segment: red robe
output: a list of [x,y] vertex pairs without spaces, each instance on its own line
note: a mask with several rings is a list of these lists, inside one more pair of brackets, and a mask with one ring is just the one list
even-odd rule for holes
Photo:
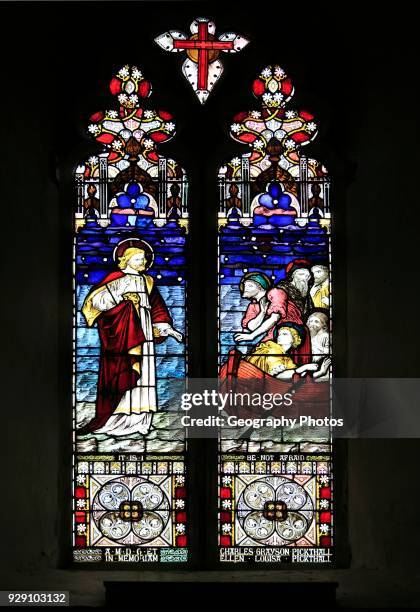
[[[132,366],[138,362],[138,357],[129,353],[129,351],[143,344],[145,338],[135,306],[131,300],[125,300],[114,307],[101,313],[96,319],[100,338],[101,348],[99,374],[97,390],[96,415],[92,421],[77,432],[82,435],[89,433],[103,426],[116,408],[125,392],[136,385],[139,374]],[[152,323],[168,323],[172,326],[172,320],[167,308],[157,288],[154,285],[149,295]],[[98,288],[125,275],[120,271],[110,274],[99,283],[94,289]],[[160,342],[164,339],[156,338],[154,342]]]
[[239,403],[237,407],[227,405],[225,409],[228,414],[235,415],[241,418],[268,417],[276,417],[299,418],[305,416],[316,418],[324,418],[330,416],[330,381],[315,382],[310,372],[303,379],[299,374],[295,374],[291,380],[281,380],[271,376],[254,365],[243,359],[243,354],[236,349],[231,349],[226,362],[222,365],[219,375],[219,392],[228,394],[233,393],[251,394],[255,393],[280,394],[294,393],[291,405],[275,405],[269,412],[263,411],[260,406],[244,405]]
[[[311,362],[311,346],[309,329],[304,325],[301,312],[297,305],[291,300],[286,292],[280,288],[273,288],[267,292],[267,299],[269,303],[266,314],[267,318],[274,313],[279,314],[281,318],[277,325],[277,327],[286,322],[296,323],[305,329],[305,338],[299,347],[290,350],[290,356],[297,365],[307,364]],[[248,331],[247,326],[250,320],[254,319],[260,312],[260,304],[255,301],[249,304],[246,312],[242,320],[242,326],[244,331]],[[274,332],[276,326],[273,326],[265,335],[262,341],[272,340]]]

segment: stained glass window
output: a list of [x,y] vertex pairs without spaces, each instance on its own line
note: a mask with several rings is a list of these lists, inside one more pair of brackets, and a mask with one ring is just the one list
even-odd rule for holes
[[185,77],[192,87],[200,102],[204,104],[213,88],[223,73],[223,64],[219,55],[223,52],[232,54],[241,51],[249,42],[246,38],[233,32],[216,35],[216,24],[207,17],[198,17],[190,25],[191,36],[189,38],[185,33],[173,30],[164,33],[155,38],[155,42],[166,51],[173,52],[186,52],[187,58],[183,61],[182,70]]
[[[220,380],[237,387],[251,381],[259,389],[304,398],[312,407],[320,401],[329,408],[329,384],[331,373],[330,211],[328,174],[322,163],[304,155],[303,148],[317,136],[318,125],[310,111],[293,109],[289,104],[294,92],[292,81],[279,65],[265,67],[253,82],[252,91],[259,104],[255,110],[237,113],[230,127],[231,137],[248,148],[221,166],[219,173],[219,344]],[[247,417],[242,426],[221,429],[219,444],[219,552],[222,563],[326,563],[332,560],[333,542],[331,433],[328,420],[316,419],[305,422],[303,412],[288,414],[296,417],[296,424],[288,420],[278,427],[253,425],[253,409],[248,407],[241,415]],[[265,415],[284,417],[286,406],[276,409],[271,405]]]
[[186,377],[187,353],[185,342],[186,273],[185,254],[188,226],[188,184],[186,174],[176,161],[160,153],[159,146],[175,136],[175,120],[170,112],[153,109],[150,104],[151,84],[136,66],[123,66],[110,81],[110,90],[116,100],[112,108],[91,114],[87,132],[98,144],[98,151],[79,163],[75,173],[74,291],[74,449],[73,528],[74,561],[82,562],[123,563],[184,562],[188,560],[186,498],[185,437],[173,412],[174,404],[173,380]]

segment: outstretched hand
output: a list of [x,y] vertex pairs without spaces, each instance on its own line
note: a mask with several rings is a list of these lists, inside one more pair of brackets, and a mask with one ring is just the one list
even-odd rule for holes
[[166,335],[171,336],[181,343],[183,340],[183,334],[180,332],[172,328],[169,328]]
[[308,363],[310,364],[305,364],[297,368],[296,369],[296,373],[303,375],[305,375],[307,371],[311,371],[313,372],[318,370],[318,364],[314,363]]
[[319,370],[320,374],[321,375],[325,375],[328,371],[331,365],[331,358],[328,357],[324,359]]
[[234,335],[234,338],[235,342],[242,342],[251,341],[254,339],[254,335],[251,333],[238,333]]

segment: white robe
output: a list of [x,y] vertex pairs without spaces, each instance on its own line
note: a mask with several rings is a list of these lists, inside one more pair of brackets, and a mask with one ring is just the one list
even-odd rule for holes
[[324,330],[320,330],[315,336],[311,336],[311,349],[313,357],[313,362],[318,362],[322,361],[325,357],[329,355],[330,345],[329,339],[329,335],[328,331]]
[[[97,434],[106,434],[110,436],[126,436],[134,433],[147,434],[152,422],[152,413],[157,411],[156,377],[153,332],[149,299],[144,278],[141,274],[125,274],[124,276],[108,283],[104,286],[103,290],[96,294],[92,302],[93,307],[101,311],[106,311],[123,301],[123,293],[136,293],[139,299],[138,308],[141,326],[146,340],[141,344],[141,354],[139,358],[139,369],[140,375],[136,386],[126,391],[122,397],[113,413],[102,427],[93,432]],[[171,326],[167,323],[157,323],[153,325],[163,334]]]

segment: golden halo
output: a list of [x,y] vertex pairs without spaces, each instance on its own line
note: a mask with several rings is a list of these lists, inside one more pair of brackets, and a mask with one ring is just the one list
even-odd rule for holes
[[130,238],[121,241],[115,248],[113,252],[113,258],[115,262],[118,262],[118,259],[123,256],[124,252],[129,248],[136,248],[144,250],[146,257],[146,271],[153,265],[154,259],[154,251],[149,243],[139,238]]

